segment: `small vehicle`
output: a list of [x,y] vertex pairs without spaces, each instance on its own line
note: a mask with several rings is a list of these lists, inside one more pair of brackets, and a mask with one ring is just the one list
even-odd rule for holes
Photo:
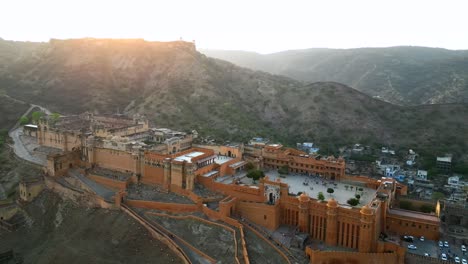
[[444,241],[444,247],[449,247],[448,241]]
[[439,246],[439,247],[443,247],[444,245],[442,241],[440,241],[438,242]]
[[447,255],[444,253],[441,254],[441,259],[445,261],[447,260]]
[[430,257],[430,254],[428,253],[424,253],[424,256],[429,257]]
[[467,259],[462,259],[462,264],[468,264],[468,263]]
[[467,251],[467,247],[465,245],[461,245],[461,249],[464,253],[465,252]]
[[460,258],[458,256],[454,258],[455,262],[456,263],[460,263]]
[[411,249],[416,250],[417,248],[415,245],[411,244],[409,246],[408,244],[408,249]]
[[425,240],[424,236],[421,236],[420,239],[420,241],[425,241]]
[[409,242],[413,242],[414,240],[412,236],[404,236],[403,239],[404,241]]

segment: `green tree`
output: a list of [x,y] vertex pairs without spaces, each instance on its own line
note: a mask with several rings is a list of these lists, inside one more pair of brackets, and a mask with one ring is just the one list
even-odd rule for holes
[[283,166],[278,169],[278,173],[284,175],[288,174],[289,172],[289,166],[287,165],[285,165]]
[[248,162],[245,166],[245,169],[248,171],[253,170],[255,167],[253,163],[252,162]]
[[253,169],[255,170],[250,170],[247,174],[246,176],[249,178],[252,178],[254,183],[261,178],[263,178],[265,176],[263,171],[261,170]]
[[38,123],[39,119],[44,115],[44,113],[40,111],[36,111],[31,114],[32,122],[34,123]]
[[439,192],[433,192],[432,197],[433,200],[440,200],[445,198],[445,195],[443,193]]
[[400,201],[399,206],[402,209],[408,210],[412,210],[413,208],[413,204],[409,201]]
[[52,113],[50,116],[51,120],[54,122],[58,120],[60,116],[60,114],[58,113]]
[[356,193],[355,198],[359,200],[361,197],[361,195],[357,194]]
[[359,200],[355,198],[351,198],[347,200],[347,203],[352,206],[355,206],[359,204]]
[[324,196],[323,192],[319,192],[317,196],[317,199],[321,201],[324,201],[325,200],[325,196]]
[[20,124],[23,125],[27,124],[29,123],[29,119],[25,116],[22,116],[19,120]]
[[334,194],[334,189],[332,188],[328,188],[327,191],[328,194],[329,192],[330,196],[333,192]]
[[435,211],[435,207],[427,204],[424,204],[420,206],[420,211],[424,213],[430,213]]

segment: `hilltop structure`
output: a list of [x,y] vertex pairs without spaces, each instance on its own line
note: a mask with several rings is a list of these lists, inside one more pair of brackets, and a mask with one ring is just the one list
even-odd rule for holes
[[[193,134],[163,129],[150,128],[145,117],[101,116],[86,113],[75,116],[42,119],[37,126],[37,138],[40,145],[61,149],[61,153],[49,156],[45,170],[50,177],[59,178],[67,174],[71,168],[79,170],[89,178],[116,191],[114,199],[117,206],[122,203],[136,206],[143,203],[133,202],[127,198],[126,189],[130,183],[140,183],[156,186],[166,191],[184,195],[199,202],[199,210],[211,216],[228,221],[233,218],[248,221],[257,226],[273,231],[284,225],[296,227],[298,232],[308,235],[312,239],[322,241],[328,246],[349,248],[355,252],[327,252],[304,248],[312,263],[327,263],[342,258],[360,263],[369,263],[378,259],[382,263],[403,263],[405,249],[394,243],[382,239],[382,234],[423,236],[435,240],[439,239],[439,219],[435,216],[396,209],[392,206],[399,195],[406,195],[406,187],[391,178],[374,179],[358,176],[345,175],[345,160],[341,158],[317,156],[277,144],[271,144],[266,140],[251,140],[249,144],[213,145],[192,145]],[[303,193],[290,193],[291,188],[285,179],[267,176],[257,184],[248,184],[241,181],[246,176],[242,172],[249,162],[257,168],[274,171],[282,167],[287,167],[290,173],[300,174],[318,185],[330,186],[336,190],[337,194],[325,202]],[[339,183],[347,183],[366,195],[358,206],[352,206],[339,199],[339,191],[348,195],[349,191],[337,187]],[[203,197],[197,194],[197,184],[213,192],[221,193],[224,197],[215,211],[203,206]],[[146,209],[157,205],[144,204]],[[181,205],[177,210],[186,210]]]

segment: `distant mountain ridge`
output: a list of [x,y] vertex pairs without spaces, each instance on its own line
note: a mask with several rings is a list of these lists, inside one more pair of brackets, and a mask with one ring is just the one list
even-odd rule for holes
[[395,145],[403,148],[426,149],[433,151],[463,153],[468,149],[468,104],[431,105],[411,107],[398,106],[378,100],[342,84],[334,82],[319,82],[308,84],[289,78],[239,67],[226,61],[210,58],[196,51],[194,43],[180,42],[150,42],[139,40],[78,39],[74,40],[56,40],[38,45],[32,49],[21,49],[9,42],[6,46],[0,42],[0,54],[22,53],[19,58],[6,63],[0,72],[0,92],[21,100],[34,103],[65,114],[89,111],[100,113],[143,113],[157,126],[185,130],[196,129],[203,136],[209,135],[220,140],[245,141],[254,136],[261,136],[292,145],[297,142],[312,141],[326,148],[334,149],[338,146],[354,143]]
[[367,94],[383,100],[402,105],[411,105],[445,103],[468,103],[468,50],[460,50],[456,51],[437,48],[398,46],[400,47],[378,48],[341,49],[316,49],[294,50],[262,55],[254,52],[211,50],[200,50],[208,56],[229,61],[240,66],[286,76],[309,83],[321,81],[331,81],[343,83]]

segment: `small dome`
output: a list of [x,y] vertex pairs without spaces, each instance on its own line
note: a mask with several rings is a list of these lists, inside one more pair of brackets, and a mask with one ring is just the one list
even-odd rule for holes
[[360,213],[363,214],[367,215],[371,215],[373,214],[373,210],[366,205],[365,205],[361,208]]
[[337,201],[333,198],[332,198],[328,201],[327,206],[328,207],[338,207],[338,205]]
[[310,200],[309,196],[307,194],[303,193],[299,196],[299,201],[304,202],[306,202]]

